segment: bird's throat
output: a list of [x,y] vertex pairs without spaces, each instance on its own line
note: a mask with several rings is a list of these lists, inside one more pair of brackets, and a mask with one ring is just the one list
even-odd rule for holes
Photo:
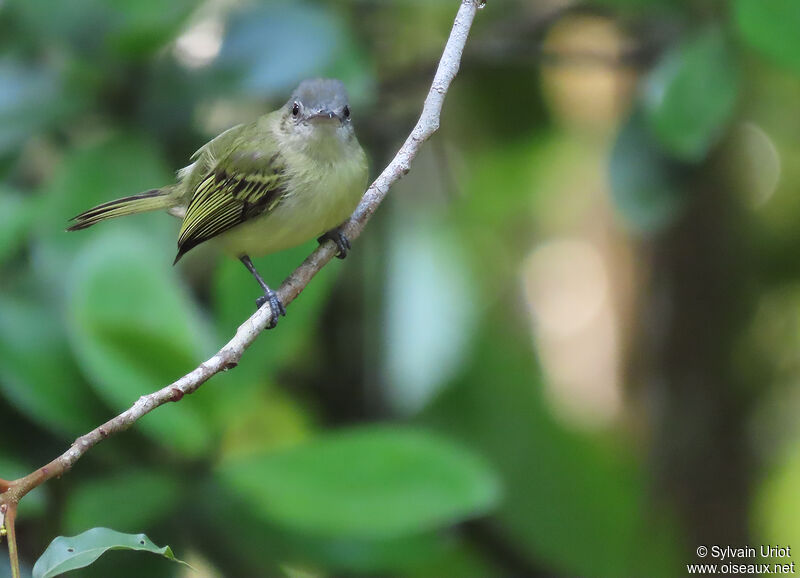
[[337,132],[337,127],[321,125],[316,127],[308,138],[303,139],[303,145],[304,153],[314,161],[320,162],[333,163],[340,161],[347,156],[348,151],[352,152],[347,142],[342,140]]

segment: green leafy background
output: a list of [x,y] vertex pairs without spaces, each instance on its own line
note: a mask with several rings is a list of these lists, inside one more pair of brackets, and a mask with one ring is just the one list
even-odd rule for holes
[[[96,447],[67,475],[38,489],[23,500],[17,532],[27,572],[53,539],[104,527],[149,537],[152,552],[166,545],[205,576],[674,576],[683,574],[698,545],[768,544],[800,547],[799,430],[800,250],[800,3],[794,0],[595,0],[554,14],[536,1],[489,2],[476,19],[460,73],[445,104],[441,130],[422,152],[344,261],[331,263],[303,292],[277,330],[261,336],[234,370],[216,377],[195,394],[146,416],[133,429]],[[196,250],[172,268],[178,222],[165,214],[143,215],[67,234],[67,219],[92,205],[168,183],[197,147],[224,129],[280,106],[299,79],[319,75],[340,77],[350,90],[356,128],[376,175],[413,126],[459,1],[302,1],[8,0],[0,3],[0,478],[13,479],[54,458],[77,437],[213,355],[253,310],[258,288],[241,265],[212,251]],[[80,571],[82,576],[188,576],[191,570],[158,556],[114,550]],[[269,283],[278,284],[315,246],[311,243],[256,261]],[[127,538],[102,530],[103,546],[124,546]],[[97,531],[69,543],[93,549]]]

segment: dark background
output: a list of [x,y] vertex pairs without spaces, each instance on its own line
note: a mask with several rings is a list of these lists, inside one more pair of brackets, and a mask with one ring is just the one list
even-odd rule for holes
[[[673,576],[683,574],[700,544],[800,546],[800,357],[800,113],[800,4],[795,0],[612,0],[585,2],[490,0],[478,16],[437,133],[391,193],[345,262],[332,262],[308,287],[275,332],[263,334],[235,370],[215,378],[196,394],[149,415],[123,435],[97,446],[62,480],[53,480],[23,500],[18,528],[21,553],[28,568],[53,538],[100,526],[146,534],[201,570],[199,575],[147,554],[113,553],[79,575],[330,576]],[[172,268],[178,222],[165,214],[140,215],[67,235],[65,220],[94,204],[168,183],[198,147],[224,129],[280,106],[300,79],[317,75],[339,77],[350,89],[357,134],[370,155],[373,177],[387,163],[414,124],[457,10],[457,1],[242,2],[234,0],[4,0],[0,10],[0,478],[15,478],[54,458],[75,438],[212,356],[251,312],[259,290],[239,262],[197,251]],[[276,285],[315,247],[314,243],[256,261],[269,283]]]

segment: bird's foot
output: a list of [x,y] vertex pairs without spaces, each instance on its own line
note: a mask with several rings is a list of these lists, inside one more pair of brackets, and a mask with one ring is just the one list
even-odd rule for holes
[[345,259],[351,247],[350,242],[346,235],[339,228],[329,231],[317,239],[320,244],[321,244],[328,240],[332,240],[336,244],[338,251],[336,256],[340,259]]
[[267,326],[267,330],[276,327],[280,316],[286,316],[286,310],[280,299],[275,291],[268,289],[264,295],[257,298],[256,301],[257,308],[261,308],[265,303],[269,302],[271,313],[271,318],[269,323]]

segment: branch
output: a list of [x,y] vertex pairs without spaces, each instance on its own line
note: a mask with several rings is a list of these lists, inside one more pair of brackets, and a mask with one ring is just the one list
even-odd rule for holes
[[2,528],[6,535],[8,542],[9,557],[12,574],[12,578],[20,578],[19,557],[17,548],[15,524],[17,511],[16,505],[0,504],[0,516],[4,517],[4,522]]
[[[129,409],[86,434],[76,439],[68,450],[54,460],[23,478],[0,484],[0,509],[5,515],[5,526],[0,517],[0,526],[8,529],[9,549],[13,554],[12,567],[16,557],[13,520],[18,502],[31,490],[52,478],[63,475],[92,447],[108,437],[127,429],[146,414],[166,403],[179,401],[187,394],[191,394],[217,373],[235,367],[245,351],[266,328],[272,316],[268,302],[239,327],[234,337],[212,357],[192,371],[164,388],[139,398]],[[467,37],[477,10],[483,7],[485,0],[462,0],[456,18],[418,122],[394,158],[367,190],[356,210],[343,228],[343,232],[352,240],[358,237],[392,185],[409,172],[411,163],[422,145],[439,127],[441,111],[446,93],[458,71]],[[282,284],[277,292],[283,304],[287,307],[297,297],[316,274],[335,256],[337,249],[332,241],[319,246]]]

